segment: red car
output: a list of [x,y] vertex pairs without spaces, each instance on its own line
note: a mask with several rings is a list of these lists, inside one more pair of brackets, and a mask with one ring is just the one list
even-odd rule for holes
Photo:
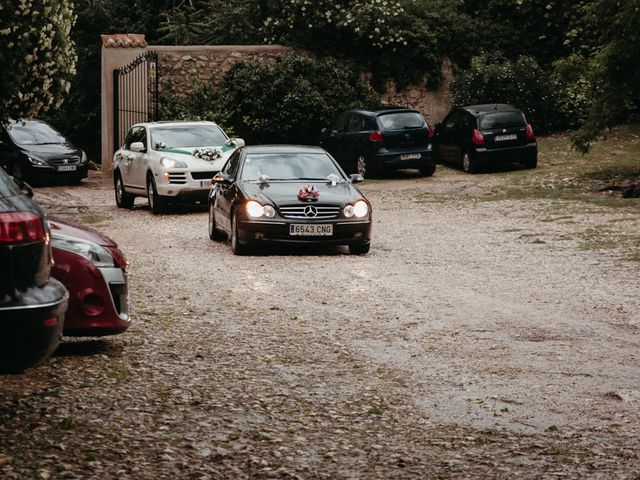
[[57,220],[50,220],[51,240],[55,264],[51,272],[52,276],[65,285],[69,292],[69,305],[65,318],[63,335],[68,336],[99,336],[123,333],[130,325],[128,306],[128,290],[127,271],[128,263],[123,253],[114,241],[97,231],[87,227]]

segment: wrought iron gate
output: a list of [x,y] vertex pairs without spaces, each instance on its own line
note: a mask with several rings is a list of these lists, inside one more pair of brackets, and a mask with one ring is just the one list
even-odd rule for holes
[[113,71],[114,127],[114,151],[121,147],[127,132],[131,125],[141,122],[154,121],[158,120],[158,87],[157,52],[149,51],[139,56],[129,64]]

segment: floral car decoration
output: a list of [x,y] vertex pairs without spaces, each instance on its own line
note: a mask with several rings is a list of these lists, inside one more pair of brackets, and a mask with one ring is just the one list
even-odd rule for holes
[[304,201],[315,201],[319,198],[320,192],[315,186],[311,185],[305,185],[299,190],[297,195],[299,200]]

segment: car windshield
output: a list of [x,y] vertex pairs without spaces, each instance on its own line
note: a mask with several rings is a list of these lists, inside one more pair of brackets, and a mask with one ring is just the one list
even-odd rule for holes
[[65,137],[44,122],[38,121],[11,121],[6,127],[7,132],[15,144],[20,145],[34,145],[57,144],[62,144],[67,143]]
[[381,115],[378,117],[383,129],[393,130],[424,127],[426,123],[422,115],[416,112],[403,112],[399,113],[392,113]]
[[241,176],[241,180],[248,181],[256,181],[265,176],[272,180],[326,180],[330,175],[334,175],[341,179],[345,178],[330,157],[324,153],[248,153],[244,162]]
[[190,125],[166,127],[157,127],[150,130],[151,136],[151,144],[155,150],[159,150],[168,148],[191,147],[199,147],[218,146],[225,145],[228,139],[222,130],[216,125]]
[[20,190],[12,178],[6,173],[2,167],[0,167],[0,198],[16,196],[20,194]]
[[497,129],[504,128],[525,126],[525,118],[521,111],[509,111],[507,112],[503,112],[489,113],[484,115],[480,118],[479,125],[481,130]]

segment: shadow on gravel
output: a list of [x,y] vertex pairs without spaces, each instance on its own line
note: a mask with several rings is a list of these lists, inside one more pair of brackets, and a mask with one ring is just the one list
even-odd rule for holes
[[264,245],[259,247],[255,247],[248,252],[246,256],[266,257],[279,256],[332,256],[349,255],[347,247],[340,246],[300,245]]
[[83,357],[103,354],[112,357],[120,356],[122,352],[122,344],[102,339],[65,339],[53,355],[57,357],[78,356]]

